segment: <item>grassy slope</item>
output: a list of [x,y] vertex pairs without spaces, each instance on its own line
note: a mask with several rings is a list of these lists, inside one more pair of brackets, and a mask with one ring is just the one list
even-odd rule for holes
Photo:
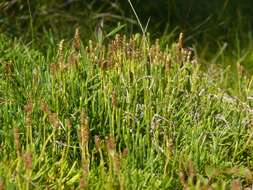
[[[211,186],[215,189],[229,189],[231,181],[236,187],[237,179],[246,187],[250,186],[252,180],[252,119],[251,100],[247,99],[252,91],[251,79],[245,76],[238,66],[238,73],[231,76],[232,72],[220,69],[216,66],[210,65],[206,72],[201,71],[199,64],[184,60],[178,48],[180,44],[174,44],[161,52],[158,43],[153,46],[136,34],[130,41],[120,37],[115,39],[106,47],[100,47],[91,42],[86,49],[81,45],[77,34],[72,43],[60,43],[60,48],[48,49],[46,56],[18,41],[10,40],[4,36],[0,35],[0,182],[0,190],[2,185],[9,189],[40,189],[83,188],[87,186],[91,189],[152,189],[180,189],[184,188],[199,189]],[[238,95],[238,98],[229,96],[227,92]],[[231,90],[231,82],[236,89]]]

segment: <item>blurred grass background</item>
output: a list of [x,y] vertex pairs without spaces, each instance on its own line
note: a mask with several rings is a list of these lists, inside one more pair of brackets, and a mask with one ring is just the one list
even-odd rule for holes
[[[99,19],[104,18],[104,30],[117,27],[117,23],[127,24],[124,32],[130,35],[131,33],[140,32],[139,28],[133,13],[129,5],[128,1],[112,0],[95,0],[91,1],[85,0],[43,0],[38,1],[24,0],[2,0],[0,4],[0,21],[1,31],[14,36],[18,36],[31,41],[33,35],[36,40],[45,40],[45,33],[51,33],[59,39],[69,37],[73,35],[73,30],[77,25],[81,26],[85,39],[94,38],[94,31]],[[188,40],[196,40],[204,42],[211,41],[217,42],[232,40],[236,38],[247,41],[248,34],[251,29],[253,20],[253,13],[250,9],[253,3],[249,0],[238,1],[236,0],[215,0],[210,2],[202,0],[158,0],[154,1],[150,0],[136,0],[132,2],[144,26],[149,21],[148,30],[154,38],[163,36],[175,28],[188,34]]]
[[[160,45],[163,47],[174,42],[177,38],[180,32],[184,32],[186,37],[185,42],[186,46],[193,46],[197,51],[203,66],[208,67],[209,63],[214,61],[222,63],[221,65],[225,68],[229,65],[232,69],[236,70],[236,65],[233,60],[241,60],[241,64],[245,67],[248,73],[252,73],[252,65],[253,55],[251,50],[253,46],[252,34],[253,16],[251,9],[253,2],[250,0],[236,1],[238,0],[216,0],[212,1],[198,0],[145,0],[133,0],[132,3],[143,25],[151,35],[151,39],[161,38]],[[107,34],[119,26],[123,26],[119,32],[129,36],[137,32],[141,33],[141,29],[130,6],[128,1],[112,0],[42,0],[37,1],[25,0],[2,0],[0,4],[0,31],[11,37],[21,38],[26,44],[30,44],[45,53],[49,47],[54,47],[62,39],[70,40],[74,34],[75,27],[80,27],[82,40],[86,45],[89,40],[98,40],[98,36],[96,30],[103,19],[103,33]],[[221,61],[216,59],[224,59]]]

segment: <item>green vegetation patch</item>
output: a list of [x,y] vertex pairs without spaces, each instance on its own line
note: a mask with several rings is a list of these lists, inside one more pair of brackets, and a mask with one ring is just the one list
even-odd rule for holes
[[[225,189],[250,186],[252,179],[253,142],[251,98],[249,94],[252,81],[243,77],[239,78],[240,90],[245,97],[244,101],[228,94],[217,76],[201,70],[197,54],[192,49],[184,47],[182,34],[176,43],[161,49],[159,39],[153,45],[147,36],[136,34],[129,38],[118,34],[105,45],[91,41],[85,47],[81,41],[78,28],[71,42],[61,41],[55,49],[49,48],[45,55],[16,40],[11,40],[0,34],[0,189],[85,189],[208,189]],[[222,75],[221,71],[217,69],[215,74]]]

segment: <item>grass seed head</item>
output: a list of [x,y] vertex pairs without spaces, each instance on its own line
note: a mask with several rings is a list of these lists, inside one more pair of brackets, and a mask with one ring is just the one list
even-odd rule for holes
[[19,133],[19,129],[16,127],[14,127],[13,130],[14,136],[14,140],[16,151],[18,156],[20,156],[21,147],[20,142]]
[[166,54],[165,61],[165,69],[169,70],[171,67],[171,55],[170,54]]
[[87,189],[88,187],[88,185],[86,180],[83,176],[80,180],[79,185],[80,189]]
[[80,35],[80,27],[77,27],[75,31],[74,40],[74,45],[73,43],[75,50],[80,50],[80,40],[81,42]]
[[116,43],[120,44],[120,36],[121,38],[120,34],[116,34],[115,37],[115,39]]
[[43,113],[48,115],[48,121],[53,127],[58,128],[60,126],[60,122],[58,118],[58,115],[55,113],[51,112],[49,108],[47,102],[46,104],[45,100],[41,100],[40,104],[40,108]]
[[50,68],[49,69],[51,74],[54,75],[58,72],[59,68],[59,65],[55,63],[51,63],[53,64],[50,64]]
[[169,158],[171,158],[173,153],[173,143],[172,139],[170,139],[166,138],[166,144],[167,150],[168,154],[167,152]]
[[4,71],[5,75],[9,75],[7,76],[11,75],[12,71],[13,73],[13,63],[10,61],[2,63],[4,64]]
[[187,62],[190,62],[192,59],[192,52],[190,51],[188,51],[187,56]]
[[179,172],[179,178],[181,183],[184,187],[188,184],[186,184],[185,176],[184,172],[180,171],[182,172]]
[[233,181],[232,179],[231,186],[231,190],[241,190],[242,188],[241,189],[241,184],[239,180],[235,179]]
[[86,145],[88,143],[89,139],[89,131],[90,133],[89,128],[88,117],[86,112],[85,109],[83,109],[81,110],[80,119],[80,136],[82,144],[82,145]]
[[72,124],[70,120],[71,119],[66,119],[66,127],[69,131],[72,127]]
[[92,40],[89,40],[88,45],[88,53],[90,53],[94,52],[94,47],[93,49],[94,46]]
[[113,157],[116,151],[116,145],[115,140],[113,136],[109,136],[109,138],[107,140],[106,144],[108,153]]
[[77,66],[77,57],[73,51],[69,56],[68,59],[68,66],[71,66],[69,67],[73,66]]
[[116,153],[113,158],[114,168],[114,172],[119,175],[120,171],[120,166],[121,164],[119,154]]
[[52,112],[49,112],[48,116],[48,120],[51,125],[56,128],[59,128],[60,126],[60,124],[57,114]]
[[89,138],[89,130],[86,126],[85,128],[81,128],[81,141],[83,145],[83,146],[87,144],[88,144]]
[[4,182],[1,178],[0,181],[0,190],[4,190],[5,189],[4,186]]
[[108,68],[111,68],[112,66],[112,60],[108,59],[110,60],[104,59],[100,60],[98,62],[99,67],[104,70]]
[[40,108],[43,113],[47,114],[51,113],[50,112],[48,105],[45,100],[41,100],[40,103]]
[[58,47],[58,56],[61,57],[63,56],[64,46],[64,39],[62,39],[59,44]]
[[60,66],[60,70],[63,66],[64,60],[64,39],[62,39],[59,44],[58,47],[58,65]]
[[196,176],[196,172],[194,166],[193,167],[193,162],[191,161],[189,161],[188,169],[189,173],[189,177],[192,179]]
[[160,51],[160,43],[159,39],[156,39],[155,44],[155,49],[156,53],[159,53]]
[[101,141],[99,136],[97,134],[95,137],[95,145],[98,150],[101,149]]
[[116,174],[119,175],[120,167],[120,157],[116,150],[116,145],[115,138],[113,136],[109,136],[109,138],[107,140],[106,144],[108,153],[113,165],[113,169]]
[[33,157],[31,152],[25,152],[27,153],[23,154],[23,158],[24,164],[26,170],[29,171],[32,169],[32,159]]
[[114,90],[113,89],[112,96],[112,103],[113,107],[117,107],[118,104],[116,91]]
[[85,180],[88,175],[89,169],[89,161],[88,163],[89,157],[89,149],[88,145],[89,141],[89,132],[90,134],[89,128],[88,117],[86,112],[85,109],[82,109],[81,111],[80,118],[78,134],[79,139],[79,143],[81,150],[81,154],[83,170],[83,177],[85,177]]
[[236,67],[237,65],[237,72],[238,76],[242,76],[245,71],[244,67],[239,63],[237,63]]
[[181,32],[179,36],[179,41],[178,42],[179,48],[180,50],[184,48],[183,42],[184,38],[184,34]]
[[129,153],[128,148],[124,148],[122,155],[123,157],[127,157]]
[[24,106],[25,120],[25,124],[28,126],[30,126],[32,121],[32,115],[33,107],[33,103],[30,97],[29,100],[28,100],[26,105]]

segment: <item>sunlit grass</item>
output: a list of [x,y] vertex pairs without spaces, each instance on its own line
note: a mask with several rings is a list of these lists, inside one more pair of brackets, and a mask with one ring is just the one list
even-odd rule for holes
[[[129,38],[119,35],[103,44],[91,41],[86,45],[82,44],[78,29],[72,41],[62,40],[45,54],[31,48],[17,40],[11,40],[0,34],[0,189],[105,189],[230,189],[231,185],[234,190],[239,186],[250,187],[252,179],[252,113],[251,104],[252,81],[250,77],[243,74],[243,66],[239,65],[235,74],[230,69],[224,70],[217,65],[223,53],[203,71],[200,64],[203,60],[195,52],[184,47],[182,36],[177,42],[161,49],[159,39],[154,44],[146,37],[136,34]],[[238,88],[230,90],[231,84]],[[231,81],[233,73],[233,84]]]

